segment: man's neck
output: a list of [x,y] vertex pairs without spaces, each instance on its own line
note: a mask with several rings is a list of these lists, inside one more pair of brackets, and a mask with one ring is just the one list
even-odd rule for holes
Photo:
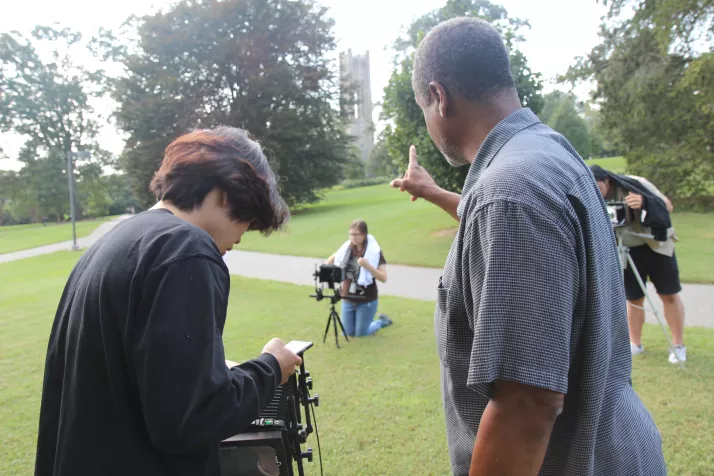
[[472,111],[469,132],[466,137],[466,142],[462,148],[465,157],[469,162],[473,162],[486,138],[496,125],[509,116],[522,108],[520,100],[515,92],[510,93],[506,93],[498,100],[490,104],[482,104],[474,105]]

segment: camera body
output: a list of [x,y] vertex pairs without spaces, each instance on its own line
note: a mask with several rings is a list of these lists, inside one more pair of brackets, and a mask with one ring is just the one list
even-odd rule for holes
[[324,264],[319,266],[319,269],[315,272],[314,276],[318,282],[322,283],[326,283],[330,288],[334,289],[334,284],[339,283],[345,280],[345,268],[339,266],[333,265],[328,265]]
[[617,228],[625,226],[632,222],[632,215],[631,211],[625,202],[612,201],[607,203],[607,211],[613,228]]

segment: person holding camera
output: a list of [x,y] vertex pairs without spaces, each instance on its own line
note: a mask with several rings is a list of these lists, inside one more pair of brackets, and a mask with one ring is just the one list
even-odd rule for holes
[[[626,204],[629,216],[626,220],[627,224],[618,230],[623,244],[629,248],[630,255],[644,284],[651,280],[663,304],[665,318],[671,330],[674,349],[669,355],[669,363],[686,362],[686,347],[683,343],[684,319],[684,306],[680,295],[681,287],[675,250],[676,234],[671,224],[670,213],[674,210],[671,201],[647,179],[638,176],[615,174],[594,164],[591,169],[605,202],[618,202]],[[631,352],[635,356],[645,351],[642,342],[642,331],[645,320],[644,304],[645,296],[632,268],[628,265],[624,272],[624,281],[626,294]],[[651,239],[635,235],[653,235]]]
[[219,442],[245,429],[272,399],[279,385],[287,381],[302,360],[276,337],[267,343],[258,357],[239,364],[225,360],[223,336],[231,281],[222,256],[240,242],[245,231],[256,230],[266,235],[280,227],[289,217],[288,208],[278,192],[277,181],[261,149],[244,131],[229,127],[193,131],[171,142],[150,186],[158,201],[151,209],[122,222],[83,253],[69,277],[57,309],[48,344],[41,401],[35,476],[132,475],[164,474],[193,476],[220,474]]
[[367,224],[361,220],[356,220],[349,226],[349,238],[336,253],[332,255],[326,260],[326,264],[339,266],[345,268],[345,279],[341,284],[341,294],[343,298],[341,319],[347,336],[358,337],[372,335],[379,330],[392,324],[392,319],[381,313],[378,318],[374,320],[378,307],[378,299],[377,280],[383,283],[387,282],[387,270],[384,255],[375,237],[369,234]]

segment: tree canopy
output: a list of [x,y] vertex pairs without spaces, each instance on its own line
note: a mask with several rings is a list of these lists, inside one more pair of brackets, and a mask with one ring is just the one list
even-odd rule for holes
[[135,20],[137,40],[130,48],[113,50],[125,67],[125,74],[116,81],[113,96],[119,105],[116,116],[119,127],[129,135],[122,158],[122,165],[143,203],[147,205],[153,200],[146,189],[162,158],[164,149],[173,139],[193,128],[208,128],[221,124],[244,128],[260,140],[281,180],[282,194],[290,204],[316,201],[321,189],[337,184],[352,153],[351,142],[339,113],[339,80],[327,54],[335,48],[333,24],[325,9],[312,0],[229,0],[218,2],[185,0],[163,12]]
[[[89,69],[75,62],[76,49],[81,48],[82,36],[68,29],[59,30],[49,27],[37,26],[29,39],[16,31],[0,34],[0,132],[14,132],[26,141],[16,159],[24,165],[18,174],[5,174],[4,180],[13,184],[0,190],[3,218],[12,211],[11,219],[21,221],[47,216],[61,220],[69,211],[69,202],[67,168],[67,155],[70,150],[85,150],[90,152],[88,158],[74,160],[76,175],[74,179],[90,199],[97,201],[96,193],[102,193],[93,181],[98,180],[97,170],[111,163],[111,157],[97,145],[97,138],[100,118],[93,109],[90,99],[101,96],[104,77],[102,71]],[[43,45],[48,53],[43,55],[38,52],[37,45]]]
[[447,0],[445,5],[415,20],[394,44],[395,56],[395,67],[384,93],[384,105],[381,118],[388,121],[384,134],[386,146],[391,156],[395,158],[396,166],[404,171],[408,162],[408,150],[411,143],[416,146],[420,159],[420,163],[426,167],[441,186],[456,191],[460,190],[468,171],[467,167],[453,168],[445,160],[428,135],[422,112],[415,100],[411,84],[414,51],[423,37],[435,26],[441,22],[459,16],[469,16],[481,18],[493,24],[502,34],[510,54],[511,68],[522,104],[538,114],[543,106],[540,75],[531,71],[525,56],[516,46],[522,41],[521,32],[530,25],[525,21],[509,17],[506,9],[487,0]]
[[712,45],[714,2],[682,0],[617,0],[609,2],[609,12],[600,32],[600,44],[573,66],[563,79],[573,81],[592,79],[597,83],[592,98],[600,106],[600,125],[613,144],[626,155],[630,172],[648,177],[666,194],[682,197],[710,194],[710,188],[714,183],[714,137],[711,133],[714,122],[714,55]]

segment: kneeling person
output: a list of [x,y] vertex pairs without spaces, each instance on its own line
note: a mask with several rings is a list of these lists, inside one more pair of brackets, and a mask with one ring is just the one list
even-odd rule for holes
[[378,296],[377,281],[385,283],[387,279],[386,259],[375,237],[369,234],[367,224],[361,220],[355,220],[349,227],[349,240],[344,243],[337,252],[328,258],[325,264],[334,264],[345,268],[346,280],[342,283],[341,292],[343,299],[341,320],[348,336],[363,336],[372,335],[382,328],[391,325],[392,321],[385,314],[380,314],[378,318],[374,320],[378,307]]

